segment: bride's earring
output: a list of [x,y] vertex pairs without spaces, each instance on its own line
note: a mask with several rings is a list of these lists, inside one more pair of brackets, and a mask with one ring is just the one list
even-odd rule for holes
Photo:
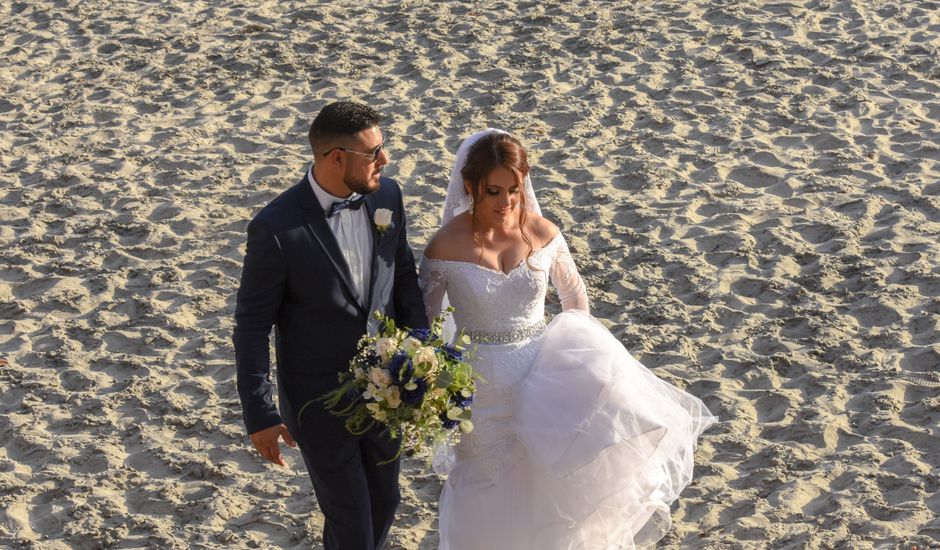
[[469,183],[465,181],[464,184],[464,190],[466,194],[468,202],[469,207],[469,211],[472,213],[474,209],[474,197],[472,192]]

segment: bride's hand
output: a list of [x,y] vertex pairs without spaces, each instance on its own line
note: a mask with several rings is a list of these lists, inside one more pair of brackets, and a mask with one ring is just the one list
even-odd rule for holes
[[279,424],[250,434],[250,438],[254,446],[264,458],[281,466],[286,466],[279,448],[278,438],[282,437],[287,445],[296,448],[296,444],[284,424]]

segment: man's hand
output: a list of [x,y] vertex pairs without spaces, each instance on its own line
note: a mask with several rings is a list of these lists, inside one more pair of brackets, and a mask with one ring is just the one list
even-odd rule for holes
[[254,446],[263,457],[281,466],[285,466],[279,447],[278,438],[282,437],[287,445],[296,448],[296,443],[292,438],[284,424],[279,424],[249,435]]

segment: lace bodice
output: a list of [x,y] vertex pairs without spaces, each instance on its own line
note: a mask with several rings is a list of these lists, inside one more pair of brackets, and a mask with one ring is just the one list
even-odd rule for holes
[[584,284],[577,270],[563,237],[559,233],[546,245],[532,254],[528,261],[524,260],[507,274],[503,272],[468,262],[423,258],[419,273],[419,283],[423,292],[429,319],[440,314],[445,293],[449,302],[454,308],[454,322],[459,330],[499,332],[530,326],[544,319],[544,304],[549,281],[557,289],[563,310],[574,309],[588,310],[588,301]]

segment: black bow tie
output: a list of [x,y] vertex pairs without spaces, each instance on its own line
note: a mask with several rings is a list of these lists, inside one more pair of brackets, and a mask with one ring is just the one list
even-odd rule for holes
[[354,210],[358,210],[362,205],[366,195],[357,196],[359,197],[333,202],[326,217],[328,218],[332,217],[340,211],[347,208]]

